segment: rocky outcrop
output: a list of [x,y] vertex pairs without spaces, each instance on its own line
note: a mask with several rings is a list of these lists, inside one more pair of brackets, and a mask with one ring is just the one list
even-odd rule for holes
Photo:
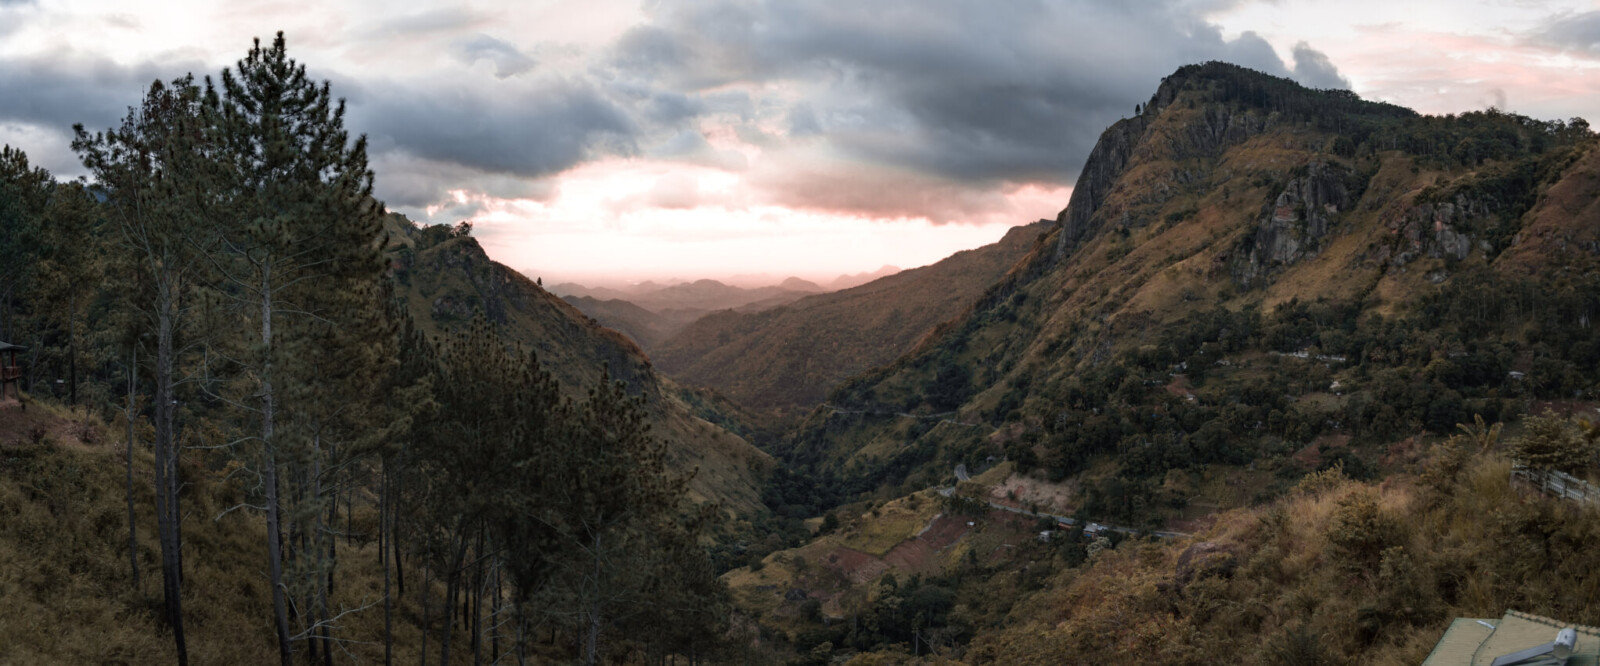
[[[1422,257],[1465,260],[1474,248],[1473,232],[1493,223],[1498,219],[1487,204],[1458,193],[1448,201],[1415,204],[1405,208],[1402,213],[1390,217],[1386,224],[1389,231],[1397,237],[1397,242],[1378,257],[1397,267],[1403,266],[1413,260]],[[1480,243],[1479,248],[1490,253],[1493,248]]]
[[[1240,144],[1270,128],[1270,118],[1260,114],[1237,110],[1225,104],[1205,104],[1179,127],[1167,129],[1152,137],[1151,129],[1164,110],[1178,100],[1180,93],[1203,82],[1177,75],[1164,79],[1140,115],[1119,121],[1103,132],[1089,156],[1074,187],[1067,206],[1056,217],[1062,232],[1058,238],[1054,258],[1058,262],[1084,239],[1092,235],[1110,218],[1129,223],[1128,211],[1108,210],[1101,214],[1109,196],[1132,162],[1151,159],[1154,153],[1175,161],[1218,155],[1227,147]],[[1174,174],[1174,184],[1187,184],[1200,176],[1180,170]],[[1166,192],[1149,192],[1138,201],[1149,203],[1151,195],[1162,195]]]
[[1314,257],[1324,246],[1324,240],[1336,227],[1341,213],[1355,204],[1350,168],[1336,163],[1313,162],[1308,164],[1303,175],[1292,178],[1275,199],[1262,207],[1254,233],[1249,237],[1246,252],[1234,266],[1233,277],[1240,286],[1246,288],[1258,285],[1273,274],[1308,257]]
[[1124,172],[1138,142],[1142,140],[1149,123],[1155,116],[1148,112],[1144,115],[1120,121],[1103,132],[1087,160],[1073,189],[1068,206],[1057,215],[1057,222],[1062,231],[1057,240],[1056,256],[1057,261],[1089,234],[1094,213],[1100,209],[1111,189]]

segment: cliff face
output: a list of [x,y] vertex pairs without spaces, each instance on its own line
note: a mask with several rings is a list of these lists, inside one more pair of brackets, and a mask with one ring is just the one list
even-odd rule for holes
[[1240,286],[1247,288],[1260,283],[1276,271],[1280,271],[1307,257],[1313,257],[1322,249],[1326,236],[1335,231],[1342,213],[1354,205],[1358,193],[1352,190],[1364,186],[1349,167],[1336,163],[1312,162],[1306,166],[1304,175],[1293,178],[1273,200],[1262,207],[1254,232],[1248,236],[1247,252],[1234,267],[1233,276]]
[[[1152,131],[1191,79],[1184,74],[1165,78],[1138,116],[1119,121],[1104,131],[1086,160],[1066,207],[1056,216],[1060,230],[1054,259],[1060,261],[1085,238],[1099,231],[1100,225],[1108,221],[1132,222],[1127,210],[1116,206],[1107,215],[1102,209],[1132,163],[1159,161],[1181,163],[1199,158],[1214,157],[1226,147],[1241,144],[1267,130],[1272,119],[1259,114],[1241,113],[1227,106],[1209,105],[1200,108],[1198,114],[1186,114],[1181,124],[1165,123],[1159,132]],[[1204,179],[1204,173],[1197,173],[1190,169],[1173,169],[1164,181],[1141,197],[1140,203],[1150,203],[1176,186],[1185,186]]]

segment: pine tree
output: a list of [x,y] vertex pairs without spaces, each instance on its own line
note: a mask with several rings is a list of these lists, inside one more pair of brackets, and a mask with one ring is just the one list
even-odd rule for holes
[[589,665],[599,662],[601,630],[642,607],[643,591],[649,587],[649,567],[640,566],[639,555],[653,547],[648,535],[663,521],[671,520],[682,507],[690,477],[671,475],[666,468],[664,443],[649,434],[642,396],[630,396],[623,382],[612,382],[608,369],[575,416],[564,446],[551,452],[552,488],[551,498],[562,537],[561,577],[567,588],[561,596],[576,605],[571,613],[581,639],[580,658]]
[[48,171],[31,166],[25,152],[7,145],[0,148],[0,341],[16,342],[20,340],[17,319],[20,314],[20,298],[35,286],[43,237],[43,211],[50,192],[51,180]]
[[174,636],[179,663],[187,663],[181,600],[181,548],[178,499],[178,443],[175,438],[176,367],[183,350],[180,339],[193,302],[190,293],[203,266],[196,249],[203,246],[204,227],[193,199],[208,188],[200,160],[208,153],[200,113],[200,92],[186,76],[167,85],[155,81],[139,107],[132,109],[119,128],[92,135],[76,125],[73,146],[106,194],[119,255],[135,279],[123,286],[132,290],[125,302],[139,313],[134,320],[138,330],[155,334],[153,411],[158,538],[160,543],[165,616]]
[[320,454],[307,439],[288,436],[297,419],[312,419],[304,410],[307,393],[284,390],[308,360],[302,345],[333,342],[317,338],[318,321],[336,321],[346,290],[376,281],[382,272],[380,245],[382,206],[371,197],[373,175],[367,167],[365,136],[351,141],[344,127],[344,102],[333,98],[329,84],[312,82],[303,66],[287,56],[285,40],[281,32],[267,49],[257,40],[247,57],[221,73],[220,93],[208,78],[207,107],[222,144],[220,169],[229,182],[223,191],[234,193],[221,232],[223,253],[214,261],[219,273],[218,291],[232,296],[249,325],[250,353],[245,362],[259,428],[259,469],[265,494],[269,565],[275,622],[281,662],[290,665],[292,650],[283,560],[295,543],[284,542],[285,530],[297,527],[285,524],[285,482],[304,480]]

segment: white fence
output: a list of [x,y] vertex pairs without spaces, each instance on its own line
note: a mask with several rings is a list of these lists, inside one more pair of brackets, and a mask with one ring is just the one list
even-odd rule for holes
[[1574,476],[1555,470],[1534,470],[1519,466],[1512,469],[1512,479],[1521,479],[1548,494],[1572,500],[1600,503],[1600,488]]

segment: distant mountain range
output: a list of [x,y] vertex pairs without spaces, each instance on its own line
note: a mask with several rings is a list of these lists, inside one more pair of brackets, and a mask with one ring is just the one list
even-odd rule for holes
[[[796,277],[788,277],[776,285],[754,288],[737,287],[709,279],[665,285],[649,281],[623,288],[591,287],[569,282],[550,286],[550,292],[562,297],[601,324],[624,333],[647,351],[709,313],[721,310],[759,311],[793,302],[807,296],[829,291],[816,283]],[[854,281],[866,273],[855,276],[842,276],[834,283]]]
[[[1024,255],[1053,222],[1042,222],[1014,228],[995,244],[957,253],[932,265],[897,273],[891,266],[877,272],[892,274],[846,290],[807,296],[786,305],[711,313],[651,348],[652,359],[662,371],[686,383],[713,388],[745,406],[756,408],[809,408],[821,400],[831,386],[849,376],[895,359],[941,322],[958,314]],[[863,274],[839,279],[860,279],[875,274]]]

